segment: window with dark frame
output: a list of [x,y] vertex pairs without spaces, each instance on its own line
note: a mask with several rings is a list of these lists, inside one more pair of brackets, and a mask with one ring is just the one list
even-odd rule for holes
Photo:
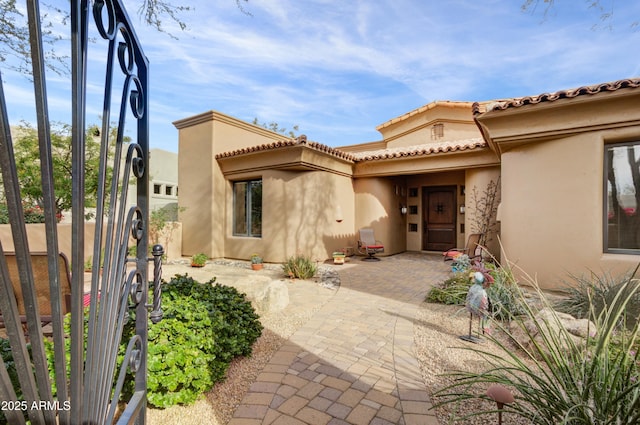
[[261,237],[262,223],[262,179],[233,182],[233,236]]
[[603,232],[604,252],[626,254],[640,254],[640,216],[638,212],[638,205],[640,201],[640,141],[611,144],[605,146],[604,171],[604,219]]

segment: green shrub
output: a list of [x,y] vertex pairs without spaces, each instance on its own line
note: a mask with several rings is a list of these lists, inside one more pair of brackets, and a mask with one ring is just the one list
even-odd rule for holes
[[[44,210],[40,207],[36,205],[32,205],[26,202],[23,202],[23,216],[26,223],[44,223]],[[8,206],[5,202],[0,202],[0,224],[9,224]],[[56,215],[57,222],[59,222],[63,219],[62,213],[58,212]]]
[[[19,389],[18,382],[18,378],[13,357],[9,340],[0,338],[0,356],[4,363],[9,376],[14,388]],[[20,400],[21,393],[17,395]],[[5,417],[0,416],[0,420]]]
[[191,404],[202,394],[210,389],[216,381],[222,379],[226,370],[225,365],[216,357],[214,348],[218,342],[218,338],[214,333],[214,328],[221,327],[219,316],[208,311],[198,300],[180,296],[170,299],[163,294],[163,320],[149,328],[148,363],[148,390],[147,397],[150,405],[163,408],[178,404]]
[[9,218],[8,207],[6,203],[0,203],[0,224],[9,224]]
[[[148,349],[148,388],[147,397],[150,405],[163,408],[178,404],[191,404],[216,383],[224,379],[230,363],[236,356],[247,356],[251,354],[253,344],[261,334],[263,328],[256,313],[244,294],[239,293],[235,288],[216,284],[214,279],[202,284],[187,275],[177,275],[162,286],[162,308],[165,316],[158,324],[152,324],[149,320]],[[13,383],[18,386],[8,341],[0,339],[0,351]],[[125,325],[116,371],[120,369],[128,341],[135,333],[135,320],[129,320]],[[45,346],[53,388],[55,395],[54,357],[53,343],[45,339]],[[123,397],[130,397],[133,392],[133,379],[129,375],[127,385],[123,390]],[[70,340],[66,338],[67,372],[69,378]],[[65,334],[70,333],[70,314],[65,319]],[[88,307],[85,311],[85,336],[89,313]]]
[[204,266],[209,258],[206,254],[202,253],[197,253],[199,254],[194,254],[191,258],[191,266],[201,267]]
[[[635,424],[640,422],[640,358],[638,352],[638,337],[640,329],[637,321],[631,332],[626,332],[623,326],[630,301],[640,292],[640,280],[628,279],[614,298],[597,315],[592,307],[589,311],[589,316],[596,325],[597,332],[587,338],[587,344],[577,344],[568,330],[561,326],[559,318],[555,314],[549,321],[536,318],[537,312],[523,300],[524,318],[517,318],[514,322],[525,334],[532,338],[531,330],[525,324],[525,320],[531,321],[538,330],[537,343],[529,344],[528,349],[518,344],[509,329],[502,328],[503,332],[512,337],[517,349],[492,335],[486,336],[497,349],[496,353],[481,348],[465,347],[483,358],[487,366],[486,370],[475,372],[460,371],[451,374],[454,379],[452,384],[437,391],[435,407],[477,398],[488,399],[484,393],[490,384],[500,384],[513,389],[516,402],[505,406],[504,410],[535,424]],[[550,308],[550,303],[539,289],[534,279],[527,282],[536,289],[543,305]],[[495,404],[490,403],[485,410],[480,409],[469,416],[485,414],[495,415]]]
[[465,304],[467,293],[471,285],[471,281],[467,272],[457,272],[459,273],[454,273],[452,277],[446,280],[439,286],[435,286],[431,288],[426,297],[426,301],[430,302],[439,303],[450,305],[461,305]]
[[509,266],[497,267],[492,264],[488,264],[487,267],[495,281],[487,291],[490,302],[490,311],[492,318],[500,320],[510,320],[525,313],[524,299],[524,295],[514,276]]
[[[598,275],[593,273],[589,276],[580,276],[572,275],[570,277],[574,284],[568,283],[564,289],[567,296],[555,304],[555,308],[578,318],[588,318],[592,311],[595,315],[599,315],[615,298],[623,290],[628,291],[629,287],[627,283],[631,275],[631,271],[622,275],[614,276],[608,274]],[[627,306],[628,328],[632,328],[637,320],[640,316],[640,294],[636,294],[629,299]]]
[[158,407],[166,407],[176,404],[190,404],[217,382],[223,380],[229,364],[234,357],[251,355],[253,344],[261,334],[262,327],[254,310],[244,294],[240,294],[235,288],[215,284],[215,278],[202,285],[187,275],[177,275],[162,287],[163,294],[162,307],[164,314],[163,321],[149,327],[148,388],[148,400],[151,405]]
[[283,271],[287,276],[302,279],[307,279],[311,278],[316,275],[317,268],[314,262],[310,258],[300,254],[296,256],[289,257],[283,265]]
[[[523,313],[523,307],[521,304],[521,290],[515,281],[511,272],[508,268],[496,267],[491,264],[486,265],[482,264],[477,264],[473,267],[486,267],[490,274],[494,278],[494,282],[487,290],[487,294],[490,301],[490,314],[493,318],[501,320],[509,320],[513,317]],[[425,301],[453,305],[464,305],[468,291],[472,284],[469,275],[472,269],[459,272],[455,272],[452,277],[444,281],[441,285],[432,287],[426,297]]]

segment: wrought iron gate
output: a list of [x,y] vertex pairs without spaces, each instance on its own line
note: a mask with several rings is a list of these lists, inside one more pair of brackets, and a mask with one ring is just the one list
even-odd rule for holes
[[[72,55],[72,160],[73,184],[70,310],[70,325],[65,329],[63,313],[65,309],[64,262],[60,262],[54,195],[49,117],[43,48],[38,1],[28,0],[27,6],[44,202],[48,282],[37,281],[32,263],[33,254],[28,243],[4,90],[0,80],[0,169],[8,208],[19,279],[11,279],[6,253],[0,243],[0,311],[11,350],[14,373],[13,380],[7,371],[9,364],[0,358],[0,399],[4,416],[10,424],[24,424],[27,418],[33,424],[91,424],[118,423],[144,423],[146,402],[146,357],[149,310],[152,322],[162,317],[159,290],[162,248],[154,246],[154,295],[152,303],[148,302],[149,285],[148,272],[148,176],[149,104],[148,63],[121,0],[70,0]],[[85,204],[85,143],[89,25],[94,25],[107,47],[103,98],[99,180],[90,292],[84,293]],[[50,300],[50,337],[43,336],[43,315],[38,300],[44,285],[45,294]],[[125,356],[119,367],[117,361],[125,326],[128,320],[136,324],[132,336],[125,335]],[[133,396],[121,402],[125,379],[134,379]],[[127,199],[131,180],[137,187],[135,206],[129,207]],[[134,134],[131,144],[124,143],[126,121],[134,121],[127,129]],[[128,248],[131,237],[137,246],[135,257],[129,258]],[[110,131],[111,120],[117,121],[117,132]],[[46,352],[54,352],[49,355],[53,373],[49,372]],[[24,313],[19,311],[18,304],[24,304]],[[83,306],[88,299],[88,312]]]

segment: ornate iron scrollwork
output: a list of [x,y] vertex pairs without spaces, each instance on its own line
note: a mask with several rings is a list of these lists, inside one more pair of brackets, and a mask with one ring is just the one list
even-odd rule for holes
[[[162,247],[154,246],[152,259],[148,258],[149,188],[147,163],[149,156],[148,62],[121,0],[71,0],[72,68],[72,157],[73,183],[71,277],[71,329],[67,331],[63,328],[62,303],[57,257],[59,252],[55,216],[51,148],[39,7],[38,0],[27,0],[43,190],[52,318],[56,395],[52,391],[31,264],[4,92],[0,77],[0,169],[10,217],[22,292],[27,310],[26,318],[31,354],[27,348],[27,340],[21,322],[4,252],[0,243],[0,311],[10,342],[19,380],[20,391],[28,404],[41,401],[70,407],[58,411],[29,409],[26,416],[32,423],[91,424],[112,423],[129,371],[135,376],[134,391],[119,419],[121,423],[144,422],[146,399],[146,366],[148,317],[155,323],[162,318],[160,291]],[[89,26],[91,15],[103,43],[92,43],[91,50],[104,46],[106,59],[101,132],[91,137],[100,137],[100,165],[89,307],[85,317],[84,270],[85,223],[84,186]],[[17,400],[15,391],[0,357],[0,400]],[[151,259],[154,264],[153,302],[147,303],[149,292],[148,263]],[[22,413],[2,412],[10,423],[26,423]],[[132,121],[133,136],[130,145],[124,142],[126,120]],[[118,367],[118,355],[123,338],[127,348],[122,363]],[[128,258],[130,237],[136,242],[136,258]],[[131,318],[135,321],[133,335],[125,335],[125,324]],[[136,183],[135,200],[128,199],[130,180]],[[71,364],[67,367],[66,338],[71,340]],[[113,93],[121,90],[120,104],[112,104]],[[117,131],[110,132],[112,116],[117,118]]]

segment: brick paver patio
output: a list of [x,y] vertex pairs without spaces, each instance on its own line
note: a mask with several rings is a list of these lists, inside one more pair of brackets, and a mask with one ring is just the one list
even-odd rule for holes
[[341,280],[341,286],[337,294],[284,344],[274,355],[248,391],[230,422],[231,425],[275,424],[307,424],[311,425],[368,424],[437,425],[438,421],[430,410],[431,404],[414,354],[413,319],[430,286],[445,278],[449,269],[443,263],[441,257],[418,254],[403,254],[383,258],[378,262],[363,262],[357,256],[343,266],[337,266]]

